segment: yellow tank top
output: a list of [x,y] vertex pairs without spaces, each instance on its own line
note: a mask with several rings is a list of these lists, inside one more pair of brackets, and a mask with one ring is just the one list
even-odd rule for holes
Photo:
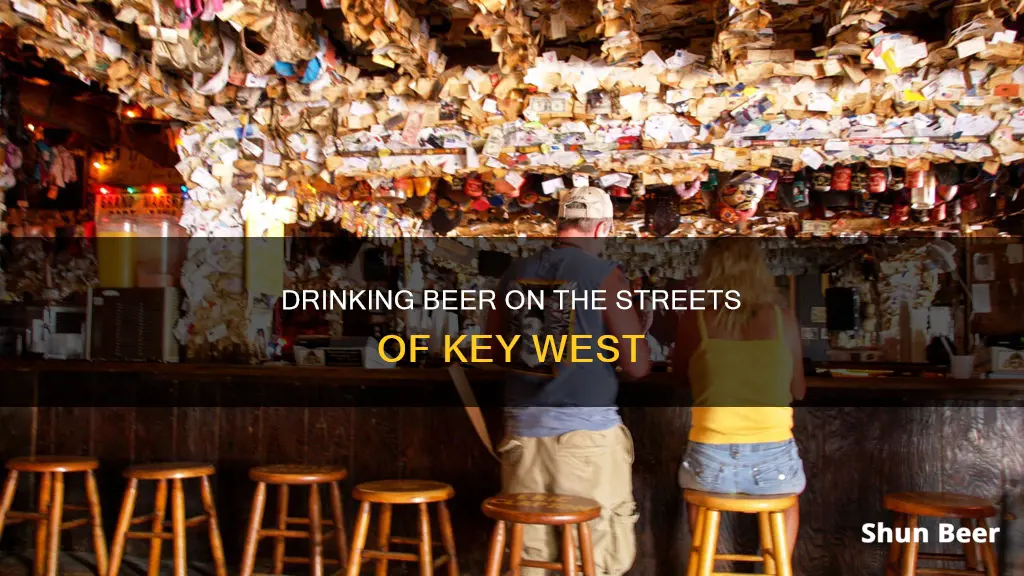
[[778,442],[792,438],[793,424],[791,382],[794,368],[791,353],[785,344],[781,311],[775,306],[776,332],[774,339],[745,341],[708,338],[703,314],[698,313],[697,318],[702,342],[691,358],[688,371],[693,394],[692,425],[689,440],[712,444],[732,444]]

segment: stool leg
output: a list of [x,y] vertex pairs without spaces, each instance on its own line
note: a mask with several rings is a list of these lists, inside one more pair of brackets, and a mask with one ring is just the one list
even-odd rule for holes
[[439,520],[442,542],[449,557],[448,564],[448,576],[459,576],[458,562],[455,543],[451,521],[450,513],[446,503],[442,501],[438,503]]
[[[902,544],[898,543],[895,539],[890,543],[886,565],[885,576],[898,576],[899,572],[902,548]],[[902,514],[896,514],[894,518],[894,534],[906,527],[906,517]]]
[[49,516],[50,504],[52,493],[52,473],[43,473],[40,481],[39,492],[38,513],[42,516],[36,521],[35,538],[35,550],[34,575],[41,576],[45,573],[46,567],[47,523],[47,517]]
[[313,484],[309,486],[309,502],[308,506],[309,510],[310,530],[310,563],[312,576],[323,576],[324,569],[323,556],[323,544],[322,521],[320,505],[319,485]]
[[420,576],[433,576],[433,560],[431,531],[428,505],[422,502],[419,506],[419,536]]
[[266,484],[262,482],[258,482],[255,491],[251,508],[249,525],[246,536],[242,558],[242,564],[240,570],[240,576],[251,576],[253,571],[260,529],[264,511],[266,495]]
[[[120,565],[122,561],[127,535],[134,510],[138,484],[138,480],[134,479],[129,479],[119,516],[118,522],[115,531],[110,553],[109,566],[109,576],[118,576]],[[152,555],[151,557],[151,567],[152,565]],[[151,569],[150,574],[154,574]]]
[[[151,531],[155,534],[159,534],[163,533],[164,520],[165,520],[168,495],[168,485],[166,480],[159,480],[157,484],[154,503],[154,510],[153,519],[151,523]],[[147,576],[159,576],[162,551],[163,538],[155,537],[150,539],[150,550]]]
[[360,508],[354,528],[352,543],[349,554],[346,576],[358,576],[362,565],[362,552],[365,546],[370,521],[371,509],[371,502],[364,501],[360,503]]
[[4,484],[2,495],[0,498],[0,536],[2,536],[5,523],[6,515],[10,509],[16,489],[17,484],[18,472],[11,470],[8,474]]
[[581,554],[583,572],[583,576],[596,576],[593,546],[591,534],[588,522],[583,522],[578,525],[578,536]]
[[702,507],[698,508],[695,525],[691,526],[692,536],[687,572],[687,576],[696,576],[698,572],[699,562],[699,552],[700,552],[704,526],[706,519],[706,509]]
[[915,531],[918,526],[918,517],[915,515],[909,515],[906,522],[906,526],[911,537],[910,542],[905,544],[902,551],[901,568],[901,576],[916,576],[916,565],[919,545],[913,537]]
[[219,525],[209,477],[205,476],[200,478],[201,486],[201,495],[204,509],[208,517],[208,528],[211,547],[211,552],[214,561],[216,576],[227,576],[226,564],[224,554],[222,541],[219,529]]
[[95,477],[93,471],[86,471],[86,488],[95,553],[97,559],[96,564],[99,575],[106,574],[108,570],[108,557],[105,537],[102,524],[102,515],[98,489]]
[[[287,525],[289,488],[288,485],[282,484],[278,488],[277,528],[280,530],[287,530]],[[282,535],[275,538],[273,557],[273,573],[278,575],[283,573],[284,566],[285,544],[285,539]]]
[[56,576],[59,557],[64,494],[64,473],[60,472],[53,473],[52,488],[53,493],[50,507],[49,520],[47,531],[47,538],[48,542],[46,560],[46,576]]
[[171,496],[172,512],[172,532],[174,576],[187,576],[186,534],[185,519],[185,503],[182,479],[174,478],[172,482]]
[[775,563],[778,576],[793,576],[791,560],[789,554],[785,522],[783,513],[779,512],[772,512],[769,517],[772,534],[773,551],[775,555]]
[[[378,519],[378,527],[377,542],[379,550],[388,552],[391,534],[392,508],[391,504],[381,504],[380,509],[380,515]],[[379,558],[376,563],[376,568],[375,572],[376,576],[386,576],[388,568],[388,560],[385,558]]]
[[[986,576],[998,576],[998,564],[993,545],[990,541],[985,543],[980,544],[982,557]],[[984,528],[988,533],[988,524],[986,519],[979,519],[978,522],[979,527]]]
[[698,568],[698,576],[710,576],[714,573],[715,556],[717,549],[717,541],[720,518],[720,511],[707,509],[703,511],[703,520],[701,528],[701,533]]
[[514,576],[520,576],[523,553],[523,545],[524,525],[520,523],[511,523],[511,533],[509,541],[509,568],[508,573]]
[[575,555],[575,545],[573,541],[570,525],[564,525],[562,528],[562,544],[561,549],[563,567],[562,572],[564,576],[575,576],[577,567]]
[[485,576],[501,576],[501,572],[502,558],[504,550],[506,529],[504,522],[500,520],[496,522],[491,538],[486,569]]
[[764,564],[764,574],[771,575],[776,574],[774,555],[769,518],[768,512],[762,512],[758,514],[760,540]]
[[346,539],[343,508],[340,490],[339,486],[337,482],[331,482],[329,486],[333,518],[335,525],[335,530],[334,534],[337,542],[339,556],[340,566],[346,566],[348,559],[348,545]]
[[[977,571],[978,567],[978,544],[972,540],[963,546],[964,550],[966,569]],[[961,526],[969,529],[972,533],[976,525],[973,519],[961,519]]]

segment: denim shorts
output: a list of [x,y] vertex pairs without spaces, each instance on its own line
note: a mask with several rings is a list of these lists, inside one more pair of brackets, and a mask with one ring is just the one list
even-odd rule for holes
[[743,444],[705,444],[690,441],[679,470],[679,483],[685,489],[716,493],[762,495],[790,494],[801,493],[805,488],[806,480],[795,440],[791,439],[782,442]]

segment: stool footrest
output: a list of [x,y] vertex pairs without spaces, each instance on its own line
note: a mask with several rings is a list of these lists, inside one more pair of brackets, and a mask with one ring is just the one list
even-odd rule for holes
[[538,568],[546,570],[561,572],[563,568],[562,564],[558,562],[543,561],[527,559],[521,559],[521,566],[527,567]]
[[9,511],[6,516],[5,524],[11,525],[26,521],[35,520],[40,520],[48,518],[48,514],[43,514],[31,512],[27,512]]
[[985,573],[974,570],[951,569],[918,568],[915,574],[922,576],[978,576]]
[[967,556],[960,554],[934,553],[926,553],[922,552],[917,555],[918,560],[947,561],[956,561],[961,562],[965,560]]
[[[284,557],[283,562],[287,564],[308,564],[311,560],[307,557]],[[339,561],[337,559],[329,558],[324,558],[322,561],[326,564],[339,564]]]
[[257,535],[258,538],[273,537],[296,538],[308,538],[310,535],[308,531],[280,529],[260,529]]
[[[396,544],[413,545],[419,546],[420,540],[418,538],[412,537],[395,536],[390,538],[390,543]],[[443,547],[443,543],[437,540],[432,538],[432,547]]]
[[[5,525],[9,526],[28,521],[48,520],[49,514],[43,513],[10,511],[6,514],[5,521]],[[67,520],[61,523],[60,530],[68,530],[87,525],[90,521],[90,518],[80,518]]]
[[764,562],[764,557],[756,555],[734,554],[716,554],[714,557],[715,560],[726,561],[753,562],[758,562],[756,563]]
[[154,514],[147,514],[141,516],[135,517],[130,520],[130,525],[134,525],[146,522],[150,522],[153,520]]
[[[289,517],[285,519],[286,524],[291,524],[308,525],[310,522],[308,518]],[[321,520],[321,526],[332,526],[334,525],[333,521],[329,520]]]
[[[126,533],[128,538],[157,537],[163,537],[170,538],[170,532],[163,532],[159,533],[147,532],[129,531]],[[209,521],[209,515],[202,514],[186,519],[184,525],[187,528],[193,528]],[[147,522],[153,519],[154,514],[149,514],[135,517],[130,521],[130,525],[135,525]],[[161,528],[166,528],[173,529],[173,522],[169,521],[164,521]],[[137,536],[141,534],[144,535],[153,535],[151,536]],[[83,520],[83,524],[87,521]]]
[[370,559],[380,559],[413,562],[419,562],[419,554],[387,551],[364,549],[362,553],[362,557]]
[[88,518],[82,518],[80,519],[70,520],[61,523],[61,530],[67,530],[76,528],[87,525],[91,520]]
[[163,532],[159,533],[151,532],[132,532],[130,531],[125,534],[125,538],[134,539],[150,539],[157,538],[169,540],[174,538],[172,532]]

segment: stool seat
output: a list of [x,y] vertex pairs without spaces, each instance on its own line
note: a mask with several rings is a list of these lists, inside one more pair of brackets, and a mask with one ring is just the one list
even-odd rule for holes
[[356,500],[382,504],[415,504],[441,502],[451,499],[454,495],[454,489],[448,484],[442,482],[408,479],[410,480],[386,480],[363,483],[356,486],[353,492],[353,496]]
[[215,473],[215,467],[211,464],[191,462],[167,462],[134,465],[127,468],[123,476],[130,479],[147,480],[190,479],[211,476]]
[[19,457],[7,461],[6,468],[13,471],[32,473],[51,473],[55,472],[68,473],[74,473],[92,471],[98,469],[99,463],[97,459],[89,457],[73,456],[49,455],[45,456]]
[[994,517],[999,512],[993,503],[982,498],[959,494],[930,492],[906,492],[885,495],[883,504],[886,509],[903,514],[919,516],[971,519],[978,519]]
[[726,512],[752,513],[767,512],[780,512],[797,505],[799,494],[771,495],[723,494],[684,490],[684,498],[686,502],[705,508]]
[[325,483],[342,481],[347,475],[347,471],[344,467],[334,466],[280,464],[278,465],[261,466],[250,469],[249,476],[251,480],[271,484],[304,485]]
[[579,524],[600,517],[601,508],[599,503],[591,499],[576,496],[536,493],[517,493],[513,494],[500,494],[489,498],[484,501],[481,508],[485,515],[492,519],[524,524],[556,525]]

